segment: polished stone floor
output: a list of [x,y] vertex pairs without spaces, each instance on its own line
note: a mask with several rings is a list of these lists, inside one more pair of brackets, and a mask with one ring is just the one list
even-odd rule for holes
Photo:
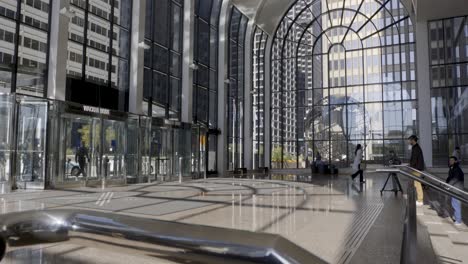
[[[380,258],[379,263],[398,263],[401,243],[401,235],[404,212],[404,200],[401,195],[396,196],[392,193],[385,193],[382,197],[379,191],[386,177],[380,174],[368,174],[366,184],[353,183],[347,176],[310,176],[298,174],[274,174],[267,177],[263,175],[251,175],[247,178],[214,178],[206,180],[195,180],[182,183],[166,183],[135,185],[103,189],[85,188],[66,190],[20,191],[2,195],[0,199],[0,213],[51,208],[73,208],[94,210],[187,223],[279,234],[330,263],[375,263],[375,256]],[[11,252],[2,263],[170,263],[149,258],[132,256],[73,245],[49,245],[37,248]],[[354,256],[361,256],[358,261]],[[365,248],[361,247],[364,242]]]

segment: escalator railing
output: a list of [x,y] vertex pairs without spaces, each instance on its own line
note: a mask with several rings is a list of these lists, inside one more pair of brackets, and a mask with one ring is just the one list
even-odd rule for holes
[[325,261],[278,235],[179,223],[108,213],[92,211],[66,210],[40,210],[5,214],[0,217],[0,262],[8,252],[21,248],[50,243],[67,243],[111,250],[124,253],[142,255],[177,263],[284,263],[297,264],[301,263],[314,264],[326,263]]
[[397,165],[389,168],[381,169],[377,169],[376,172],[394,173],[398,173],[405,176],[409,178],[420,182],[438,191],[455,198],[463,202],[468,204],[468,193],[464,190],[460,189],[449,184],[437,177],[427,172],[417,170],[406,165]]
[[401,263],[406,264],[418,263],[417,230],[416,203],[416,194],[414,185],[414,181],[417,181],[431,188],[468,204],[468,192],[448,184],[437,177],[429,173],[417,170],[406,165],[397,165],[389,168],[381,169],[377,169],[376,172],[390,173],[394,173],[402,175],[410,179],[407,186],[407,198],[406,213],[402,246],[401,253]]

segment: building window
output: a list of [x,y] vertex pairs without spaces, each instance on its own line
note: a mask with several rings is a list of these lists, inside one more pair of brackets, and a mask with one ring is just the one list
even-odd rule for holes
[[400,1],[340,1],[323,0],[319,1],[298,1],[290,8],[276,31],[272,49],[271,74],[272,85],[271,106],[271,142],[272,146],[271,159],[273,168],[306,168],[319,156],[325,162],[339,166],[347,166],[354,159],[354,150],[357,144],[366,145],[365,158],[368,162],[382,163],[389,150],[393,150],[402,158],[408,156],[404,147],[406,137],[412,134],[417,134],[416,113],[415,47],[414,38],[414,30],[409,15]]
[[468,164],[466,157],[468,153],[468,121],[467,117],[468,113],[468,16],[463,16],[428,22],[429,38],[431,86],[433,157],[433,161],[434,165],[438,165],[445,166],[456,147],[459,147],[462,152],[462,163]]
[[182,2],[172,0],[146,0],[145,39],[145,43],[149,48],[145,50],[144,59],[144,107],[149,116],[175,119],[180,120],[181,98],[181,74],[182,52],[183,10]]
[[243,167],[243,151],[244,107],[244,96],[245,46],[245,36],[248,19],[237,9],[234,6],[231,11],[229,27],[229,31],[228,80],[228,103],[227,115],[228,129],[227,135],[228,143],[228,169],[233,170],[234,168]]
[[253,34],[252,53],[252,94],[251,92],[252,100],[252,113],[253,153],[253,168],[264,167],[264,155],[265,137],[264,133],[265,129],[265,122],[264,118],[265,112],[265,51],[266,43],[268,39],[268,35],[258,27],[256,27]]
[[71,0],[69,9],[74,12],[68,27],[68,50],[69,56],[67,62],[67,100],[83,104],[96,106],[121,111],[128,111],[129,71],[130,37],[132,0],[120,0],[104,2],[100,0]]
[[198,67],[194,72],[193,85],[194,83],[193,102],[193,110],[194,122],[198,123],[210,128],[217,128],[217,115],[218,67],[218,23],[221,4],[221,0],[200,0],[195,2],[195,21],[194,44],[194,64]]
[[49,10],[50,1],[46,0],[22,1],[14,1],[0,0],[0,45],[2,48],[0,59],[0,92],[4,92],[8,93],[13,92],[34,96],[43,97],[45,92],[47,80],[48,40],[50,15]]

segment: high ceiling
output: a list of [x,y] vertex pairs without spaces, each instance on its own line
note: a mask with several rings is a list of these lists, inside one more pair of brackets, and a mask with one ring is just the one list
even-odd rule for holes
[[412,0],[414,4],[416,11],[416,16],[418,21],[432,20],[437,19],[459,16],[468,15],[468,0]]
[[249,17],[249,19],[255,19],[255,23],[263,29],[268,35],[273,35],[275,30],[277,26],[281,21],[282,17],[289,8],[297,0],[232,0],[233,4],[243,13]]
[[[276,28],[283,16],[289,8],[297,0],[232,0],[233,4],[243,13],[249,17],[249,19],[254,19],[256,24],[258,25],[266,32],[270,35],[273,35]],[[468,14],[468,0],[401,0],[402,4],[406,7],[410,14],[414,14],[412,8],[408,8],[413,5],[416,12],[416,18],[418,21],[422,21],[450,17],[459,16]]]

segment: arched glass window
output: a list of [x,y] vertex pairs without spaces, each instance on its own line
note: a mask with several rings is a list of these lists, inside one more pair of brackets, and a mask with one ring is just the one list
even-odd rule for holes
[[271,77],[272,83],[271,108],[271,120],[272,168],[303,168],[309,166],[318,155],[327,162],[340,166],[346,166],[353,158],[354,149],[357,144],[366,144],[365,159],[371,162],[381,162],[389,151],[393,150],[402,157],[405,155],[404,138],[417,132],[416,111],[415,47],[413,27],[409,15],[399,0],[298,0],[286,13],[276,31],[272,49]]
[[265,122],[264,118],[265,114],[265,50],[268,36],[260,27],[255,27],[253,35],[252,50],[252,90],[251,94],[252,100],[252,122],[253,144],[252,153],[253,157],[252,164],[254,169],[265,166],[264,163],[264,153],[265,137],[264,133],[265,127]]

